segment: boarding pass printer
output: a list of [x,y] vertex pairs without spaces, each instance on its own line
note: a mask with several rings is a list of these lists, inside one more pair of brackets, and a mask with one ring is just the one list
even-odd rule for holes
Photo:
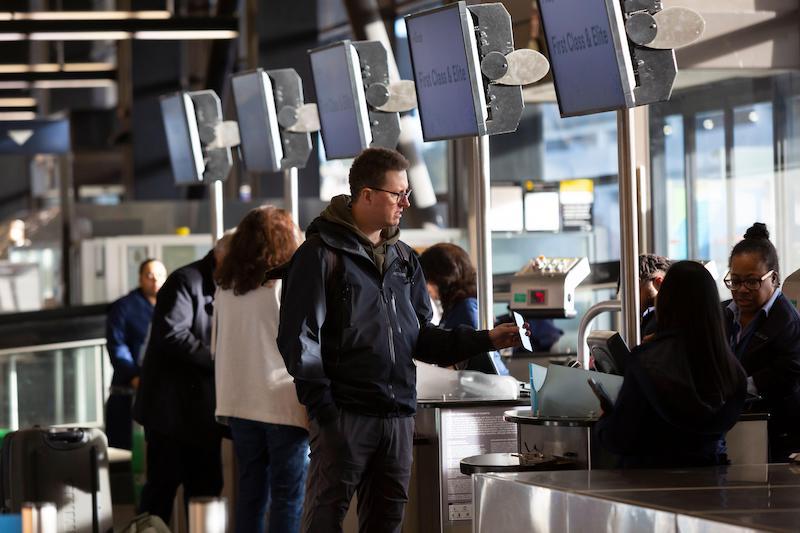
[[525,317],[556,318],[570,318],[576,316],[575,303],[575,289],[590,273],[590,267],[587,258],[550,257],[540,256],[532,260],[511,278],[510,309],[524,313]]

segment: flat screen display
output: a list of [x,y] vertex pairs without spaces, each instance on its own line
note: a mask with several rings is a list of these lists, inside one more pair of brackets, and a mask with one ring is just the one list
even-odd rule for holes
[[331,46],[310,51],[312,73],[315,87],[323,141],[327,159],[338,159],[355,157],[359,152],[368,147],[372,140],[368,117],[368,111],[360,71],[357,53],[348,40]]
[[406,17],[406,22],[423,137],[427,141],[479,135],[483,133],[479,128],[485,121],[485,108],[482,86],[477,85],[481,79],[477,67],[477,54],[471,30],[465,31],[466,17],[470,17],[466,7],[459,3],[445,8],[431,10]]
[[161,108],[174,179],[176,184],[194,184],[202,182],[205,167],[195,115],[194,106],[189,95],[184,93],[174,94],[161,98]]
[[620,72],[626,71],[631,59],[624,57],[628,54],[626,41],[618,54],[609,16],[609,10],[614,8],[604,0],[540,0],[539,5],[561,116],[572,116],[624,108],[626,104],[625,87],[628,83],[628,75],[624,81]]
[[231,80],[238,121],[242,153],[247,170],[253,172],[276,172],[280,170],[283,154],[271,80],[265,71],[259,69],[255,71],[234,75]]

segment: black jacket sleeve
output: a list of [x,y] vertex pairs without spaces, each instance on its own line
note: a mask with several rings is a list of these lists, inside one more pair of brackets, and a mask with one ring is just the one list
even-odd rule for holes
[[325,374],[322,355],[323,328],[327,312],[325,251],[322,245],[307,240],[293,256],[291,264],[283,283],[281,294],[280,321],[277,343],[289,373],[293,376],[299,400],[308,410],[310,417],[325,425],[339,415],[331,393],[330,379]]
[[410,259],[414,272],[411,293],[412,304],[415,310],[420,326],[420,330],[415,353],[416,358],[425,362],[448,366],[476,355],[494,349],[487,330],[475,330],[471,327],[462,325],[452,329],[440,328],[431,324],[432,313],[425,279],[418,261],[414,255]]
[[169,278],[159,292],[153,318],[150,343],[158,343],[158,351],[182,362],[194,365],[208,372],[213,372],[213,362],[209,346],[194,334],[193,327],[196,303],[193,298],[192,281],[185,274],[177,272]]
[[770,362],[752,373],[752,377],[759,393],[766,399],[773,402],[780,401],[798,393],[800,378],[800,321],[794,320],[785,325],[769,345],[772,352]]
[[620,455],[644,454],[648,448],[648,444],[642,436],[644,432],[643,429],[655,415],[634,374],[630,369],[626,369],[625,377],[613,410],[602,417],[595,426],[594,431],[597,438],[601,445],[611,452]]

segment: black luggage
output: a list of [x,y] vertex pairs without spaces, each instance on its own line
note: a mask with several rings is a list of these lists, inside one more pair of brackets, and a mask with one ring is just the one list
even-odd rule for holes
[[105,435],[97,429],[71,428],[32,428],[9,433],[4,439],[0,467],[0,489],[3,511],[19,513],[23,502],[53,502],[58,508],[58,532],[93,533],[113,532],[113,525],[106,441]]

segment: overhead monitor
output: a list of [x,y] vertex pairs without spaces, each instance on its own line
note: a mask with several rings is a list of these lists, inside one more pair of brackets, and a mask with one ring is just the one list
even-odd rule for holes
[[561,117],[580,115],[625,108],[633,106],[635,81],[619,0],[540,0],[539,6]]
[[424,140],[428,141],[486,134],[487,111],[472,15],[462,2],[406,16],[406,23],[418,101],[418,105]]
[[357,52],[349,41],[342,41],[337,43],[310,51],[310,59],[325,152],[328,159],[353,158],[372,142],[368,111]]
[[276,172],[280,170],[283,153],[272,84],[268,75],[263,69],[255,70],[234,75],[231,80],[240,134],[242,154],[247,170],[253,172]]
[[68,153],[71,149],[70,120],[62,117],[61,119],[43,119],[16,121],[0,121],[0,154],[28,155]]
[[195,116],[195,110],[191,97],[186,93],[178,93],[161,98],[161,104],[162,116],[166,134],[168,147],[175,183],[181,185],[186,185],[202,183],[205,165],[199,133]]

